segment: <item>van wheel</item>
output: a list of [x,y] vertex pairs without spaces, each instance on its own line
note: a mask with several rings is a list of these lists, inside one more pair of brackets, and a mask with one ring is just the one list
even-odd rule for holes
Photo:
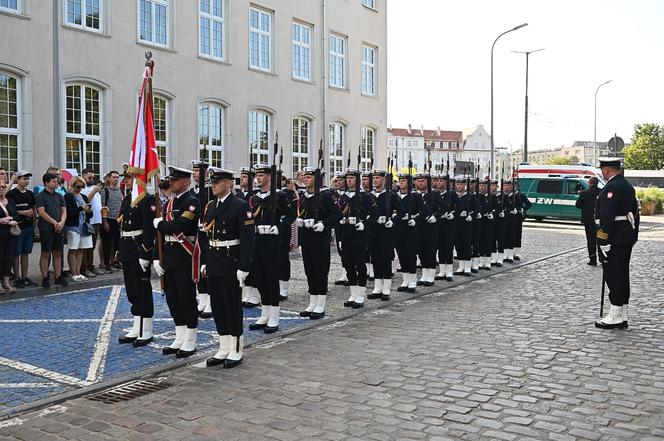
[[533,217],[536,222],[542,222],[544,219],[544,217],[540,216],[535,216]]

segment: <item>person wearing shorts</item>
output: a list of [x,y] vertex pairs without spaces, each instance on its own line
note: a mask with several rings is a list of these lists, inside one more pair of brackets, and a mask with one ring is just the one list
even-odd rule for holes
[[66,286],[68,283],[62,275],[62,257],[64,229],[67,213],[63,196],[56,192],[58,185],[58,175],[46,172],[43,176],[44,189],[35,196],[36,209],[39,215],[38,225],[41,244],[40,267],[42,278],[42,286],[47,289],[51,286],[48,273],[51,257],[53,258],[53,267],[56,284]]
[[16,186],[8,192],[7,198],[13,200],[18,213],[18,220],[21,231],[20,235],[16,237],[14,252],[14,260],[13,265],[15,277],[15,284],[16,288],[24,288],[38,286],[28,276],[29,255],[32,253],[35,229],[35,197],[32,191],[27,188],[33,173],[23,170],[16,171]]
[[65,202],[67,213],[66,223],[64,230],[66,234],[68,249],[67,259],[71,276],[74,281],[83,281],[88,278],[81,274],[81,264],[85,250],[91,249],[93,245],[92,228],[89,222],[92,216],[92,212],[91,205],[87,197],[80,192],[85,188],[85,181],[80,177],[76,176],[71,179],[69,183],[70,192],[65,195]]

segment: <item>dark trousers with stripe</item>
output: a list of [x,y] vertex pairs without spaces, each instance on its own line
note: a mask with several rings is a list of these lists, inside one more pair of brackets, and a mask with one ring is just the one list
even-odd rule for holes
[[237,277],[235,275],[224,277],[211,277],[209,280],[209,291],[212,311],[217,331],[219,335],[229,335],[237,337],[243,335],[243,310],[241,302],[241,290]]
[[198,311],[196,299],[196,286],[192,279],[192,267],[189,265],[181,268],[171,269],[165,271],[164,277],[166,296],[166,301],[170,312],[176,326],[186,326],[191,329],[197,328],[198,322]]
[[398,226],[397,235],[395,242],[395,246],[399,261],[400,266],[403,273],[415,274],[417,270],[417,244],[413,239],[413,233],[415,233],[416,227],[409,227],[405,221],[401,221]]
[[455,222],[452,220],[443,220],[439,219],[438,223],[439,227],[438,246],[438,264],[454,264],[453,254],[455,231]]
[[[366,287],[367,281],[367,269],[366,265],[367,245],[367,235],[366,230],[362,232],[341,232],[342,237],[341,244],[341,250],[340,254],[343,267],[346,273],[349,285]],[[350,227],[354,229],[354,226]]]
[[464,218],[456,221],[455,230],[455,245],[458,260],[471,260],[472,253],[471,252],[472,228],[472,221],[468,221]]
[[481,220],[482,224],[482,228],[480,238],[480,255],[486,257],[490,257],[493,251],[495,251],[495,240],[494,233],[495,229],[494,222],[495,221],[485,218]]
[[[439,230],[437,223],[431,224],[424,222],[417,225],[417,250],[422,267],[428,269],[434,269],[437,267],[436,256],[439,240],[438,238]],[[412,241],[412,237],[405,240]]]
[[256,235],[255,244],[256,251],[250,273],[250,286],[254,287],[259,291],[262,305],[267,306],[279,306],[279,263],[274,260],[279,258],[280,237],[276,235],[264,235]]
[[299,236],[305,272],[308,284],[308,291],[310,295],[326,295],[328,291],[328,279],[331,259],[330,242],[331,236],[329,230],[318,233],[310,229],[300,228],[300,234]]
[[596,239],[597,227],[594,222],[584,223],[588,251],[589,261],[596,263],[597,261],[597,243]]
[[279,236],[280,238],[279,251],[279,255],[277,259],[277,262],[279,266],[279,281],[289,281],[291,273],[290,250],[290,246],[291,234],[284,234]]
[[496,214],[495,226],[496,251],[500,253],[504,252],[506,244],[506,217],[500,217]]
[[372,232],[372,241],[369,243],[371,256],[371,261],[373,265],[375,279],[392,279],[392,262],[394,258],[394,230],[385,228],[384,224],[376,224]]
[[128,300],[131,305],[131,315],[147,318],[152,318],[154,314],[153,295],[150,279],[151,272],[150,265],[144,273],[137,259],[135,262],[133,261],[123,261],[122,264],[124,282]]
[[471,244],[472,252],[472,257],[478,257],[481,255],[480,250],[481,236],[483,224],[483,219],[478,219],[474,218],[472,222]]
[[622,306],[629,303],[630,295],[630,283],[629,268],[633,244],[625,245],[612,245],[608,253],[608,261],[603,264],[603,273],[609,292],[609,298],[612,305],[618,306]]

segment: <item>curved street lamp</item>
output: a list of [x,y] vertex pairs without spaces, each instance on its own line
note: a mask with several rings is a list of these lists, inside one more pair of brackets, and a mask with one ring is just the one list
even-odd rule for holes
[[598,86],[595,93],[594,102],[594,127],[593,150],[593,159],[592,166],[595,167],[597,147],[596,136],[597,109],[597,95],[601,87],[613,81],[614,80],[608,80]]
[[515,31],[528,25],[528,23],[523,23],[498,35],[494,41],[491,50],[491,113],[490,117],[491,121],[491,159],[490,157],[491,169],[489,174],[493,179],[494,171],[494,116],[494,93],[493,88],[494,66],[493,59],[494,61],[494,48],[498,40],[504,35],[510,32]]

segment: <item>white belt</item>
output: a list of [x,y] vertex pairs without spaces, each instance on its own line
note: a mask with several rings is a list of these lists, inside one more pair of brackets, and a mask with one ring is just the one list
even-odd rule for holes
[[628,217],[626,216],[617,216],[613,219],[616,221],[627,221],[628,219]]
[[[164,237],[165,242],[170,242],[179,243],[181,242],[176,236],[168,235]],[[195,237],[187,237],[190,241],[194,241],[195,239]]]
[[216,248],[228,247],[235,246],[240,244],[240,240],[238,239],[234,239],[236,240],[228,240],[224,241],[216,240],[210,240],[209,243],[210,246]]
[[133,231],[121,231],[120,234],[121,237],[127,237],[131,238],[139,236],[143,234],[143,231],[141,230],[137,230]]

